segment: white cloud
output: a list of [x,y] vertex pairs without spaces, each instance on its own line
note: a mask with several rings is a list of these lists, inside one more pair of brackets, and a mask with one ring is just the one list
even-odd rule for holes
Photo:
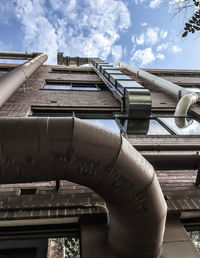
[[13,16],[12,10],[14,9],[14,2],[12,1],[0,1],[0,24],[4,24],[4,25],[9,23],[9,19]]
[[115,62],[118,61],[120,61],[121,58],[123,53],[123,50],[121,45],[114,45],[112,48],[111,52]]
[[167,37],[168,33],[168,31],[166,30],[161,30],[160,32],[160,36],[163,40],[164,39]]
[[136,44],[141,45],[143,45],[145,41],[145,36],[143,32],[139,37],[136,38]]
[[144,22],[142,23],[141,24],[142,27],[148,26],[148,23]]
[[49,55],[48,63],[56,63],[56,55],[58,51],[62,51],[65,55],[76,56],[97,56],[106,59],[109,54],[116,53],[116,47],[114,47],[116,40],[120,38],[120,34],[127,30],[131,24],[130,19],[130,14],[124,2],[120,0],[82,0],[81,3],[76,0],[56,0],[58,1],[50,0],[49,1],[51,8],[46,7],[47,0],[10,0],[16,3],[15,13],[18,20],[21,24],[24,35],[24,48],[28,51],[44,51]]
[[45,4],[45,0],[36,0],[32,2],[31,0],[16,0],[16,13],[17,17],[21,22],[25,37],[24,46],[28,51],[42,51],[48,53],[48,59],[49,63],[54,63],[55,61],[57,50],[58,52],[57,35],[54,27],[51,23],[45,16],[45,10],[44,6]]
[[162,0],[152,0],[149,5],[150,8],[154,9],[159,7],[162,2]]
[[160,60],[164,60],[165,59],[165,55],[164,55],[160,53],[159,52],[156,56],[156,58]]
[[133,55],[131,59],[131,61],[132,63],[139,62],[141,66],[142,66],[152,63],[156,59],[154,54],[153,53],[151,48],[147,48],[143,50],[137,50]]
[[149,45],[153,45],[155,44],[160,40],[159,35],[159,30],[161,30],[157,27],[148,27],[145,32],[141,33],[140,35],[135,37],[135,41],[137,45],[145,45],[143,44]]
[[157,43],[159,39],[159,34],[158,36],[159,28],[157,27],[153,28],[148,28],[146,32],[146,37],[145,41],[150,44],[153,45]]
[[162,51],[164,51],[168,48],[169,44],[168,43],[164,43],[162,44],[157,46],[156,50],[159,52]]
[[146,1],[147,0],[133,0],[135,3],[137,5]]
[[0,51],[10,51],[12,47],[9,43],[9,45],[7,45],[4,43],[0,41]]
[[171,50],[172,53],[180,53],[182,50],[183,49],[175,45],[173,45],[170,50]]
[[135,43],[135,36],[134,33],[131,39],[132,43]]

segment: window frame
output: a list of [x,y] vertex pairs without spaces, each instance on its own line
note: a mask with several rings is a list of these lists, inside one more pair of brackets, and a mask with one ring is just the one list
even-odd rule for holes
[[120,108],[96,108],[77,108],[71,109],[73,108],[57,107],[44,107],[32,106],[30,111],[28,115],[30,117],[76,117],[84,120],[85,119],[91,119],[98,120],[105,119],[103,120],[110,119],[108,120],[112,119],[115,122],[120,134],[125,135],[126,133],[120,123],[116,116],[117,113],[120,112]]
[[58,68],[52,68],[50,72],[49,73],[65,74],[87,74],[85,75],[92,74],[96,74],[94,70],[90,70],[76,69],[78,70],[74,69]]
[[[60,80],[46,80],[40,89],[40,90],[49,91],[59,92],[62,91],[82,91],[97,92],[102,90],[106,90],[107,88],[105,84],[101,82],[87,81],[78,81]],[[64,86],[65,84],[70,86],[70,84],[72,88],[70,89],[46,89],[45,86],[49,84],[52,85],[59,85]],[[86,88],[89,88],[91,84],[91,88],[91,89],[84,90],[84,86]],[[79,87],[80,89],[76,89],[76,86]],[[73,86],[74,84],[74,88],[73,90]],[[80,86],[82,85],[82,87]]]

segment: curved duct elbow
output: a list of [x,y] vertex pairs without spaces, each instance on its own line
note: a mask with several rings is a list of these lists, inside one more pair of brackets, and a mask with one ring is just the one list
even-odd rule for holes
[[191,123],[191,119],[186,118],[188,113],[188,111],[192,104],[195,104],[198,100],[198,96],[196,93],[188,91],[186,91],[185,95],[182,96],[177,105],[176,108],[174,116],[175,116],[175,121],[176,125],[180,128],[184,128],[188,127]]
[[186,117],[189,109],[191,105],[197,102],[198,100],[198,96],[197,94],[193,92],[187,91],[181,98],[178,103],[176,107],[175,114],[175,116],[180,117]]
[[14,92],[34,73],[47,59],[48,58],[46,54],[40,54],[29,61],[19,66],[7,73],[3,74],[0,78],[0,107],[7,101],[9,97],[11,97]]
[[123,137],[106,130],[87,123],[75,118],[5,118],[0,121],[1,148],[0,171],[0,183],[10,183],[29,182],[45,180],[68,180],[91,188],[105,200],[110,214],[110,221],[108,229],[108,245],[111,249],[117,258],[125,257],[130,258],[134,257],[141,258],[158,258],[161,252],[167,208],[160,186],[153,168]]

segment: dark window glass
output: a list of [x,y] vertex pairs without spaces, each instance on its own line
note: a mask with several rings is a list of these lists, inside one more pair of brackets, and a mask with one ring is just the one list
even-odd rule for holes
[[150,70],[150,73],[156,76],[167,77],[200,77],[200,73],[196,72],[198,73],[194,73],[190,72],[189,71],[184,73],[185,72],[174,72],[176,73],[172,72],[171,73],[167,72],[169,73],[165,72],[151,72]]
[[29,116],[38,117],[72,117],[73,113],[67,110],[52,109],[32,109],[32,114]]
[[72,70],[58,69],[52,69],[52,71],[50,72],[55,73],[70,74],[96,74],[95,71],[80,70]]
[[12,70],[14,68],[2,67],[0,68],[0,72],[7,72]]

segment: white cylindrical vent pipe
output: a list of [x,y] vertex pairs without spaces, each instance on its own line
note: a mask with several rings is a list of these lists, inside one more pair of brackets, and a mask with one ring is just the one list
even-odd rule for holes
[[180,99],[176,107],[175,114],[173,114],[177,117],[186,117],[190,106],[198,101],[198,95],[195,93],[191,91],[185,89],[180,86],[179,86],[164,79],[158,77],[142,70],[136,68],[132,66],[122,62],[118,62],[115,66],[119,68],[122,68],[127,70],[133,73],[137,76],[144,79],[154,85],[157,86],[160,90],[172,95],[176,97],[177,99],[180,98]]

